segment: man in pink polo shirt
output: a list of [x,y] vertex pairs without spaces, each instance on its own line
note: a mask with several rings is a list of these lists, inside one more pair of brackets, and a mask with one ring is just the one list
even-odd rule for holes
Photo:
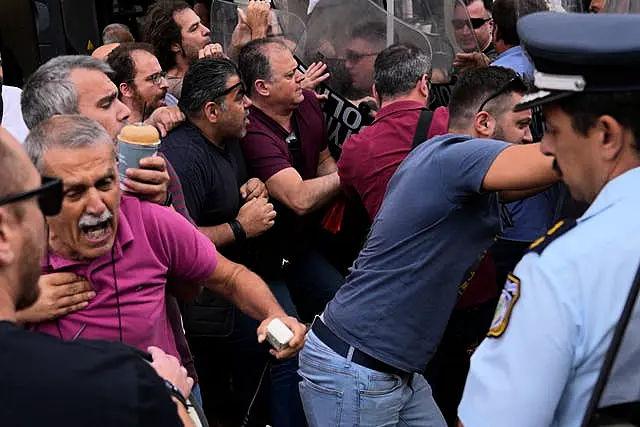
[[98,123],[79,115],[55,116],[36,126],[25,142],[25,148],[39,170],[63,180],[63,205],[60,215],[46,220],[49,227],[49,251],[42,263],[45,272],[69,272],[86,278],[96,295],[84,309],[34,326],[37,330],[67,340],[83,338],[119,341],[144,349],[152,344],[177,357],[178,353],[165,306],[166,281],[170,279],[198,292],[200,283],[228,298],[247,314],[263,322],[258,329],[258,341],[264,340],[267,323],[277,317],[295,333],[289,347],[273,354],[280,358],[294,354],[303,345],[305,327],[286,315],[262,280],[247,269],[220,256],[209,239],[173,210],[120,194],[114,149],[110,137]]

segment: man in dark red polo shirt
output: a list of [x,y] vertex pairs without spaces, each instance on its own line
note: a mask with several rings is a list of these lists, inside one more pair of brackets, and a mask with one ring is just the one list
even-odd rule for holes
[[316,233],[320,228],[321,214],[320,210],[340,193],[340,184],[336,164],[328,151],[326,126],[321,107],[313,92],[301,89],[304,76],[297,70],[297,62],[285,44],[274,38],[254,40],[241,49],[238,64],[246,83],[249,96],[253,104],[249,109],[249,124],[242,148],[250,174],[264,181],[278,213],[273,229],[263,236],[270,239],[269,254],[273,267],[270,279],[284,279],[288,284],[300,314],[304,318],[320,312],[345,280],[314,248]]
[[[429,90],[429,76],[431,72],[431,58],[415,46],[397,44],[384,49],[376,58],[374,68],[374,94],[380,108],[373,123],[345,141],[338,164],[338,172],[342,187],[348,195],[360,198],[372,221],[380,208],[389,180],[400,164],[412,149],[412,144],[421,112],[426,109]],[[425,139],[447,133],[448,110],[441,106],[433,114],[431,125],[425,135]]]

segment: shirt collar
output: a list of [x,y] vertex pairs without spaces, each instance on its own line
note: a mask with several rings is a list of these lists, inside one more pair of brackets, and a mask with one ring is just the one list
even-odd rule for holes
[[[63,268],[73,266],[91,264],[94,269],[111,262],[111,251],[94,260],[88,262],[85,260],[71,260],[55,254],[50,249],[48,253],[43,259],[41,264],[45,269],[56,271]],[[114,243],[115,248],[114,253],[114,261],[122,258],[123,247],[133,241],[134,237],[132,228],[126,216],[123,206],[131,196],[123,196],[121,198],[121,202],[119,211],[118,228],[116,239]]]
[[498,56],[495,58],[494,62],[504,58],[523,54],[522,46],[518,45],[513,47],[512,47],[502,53]]
[[577,222],[582,222],[601,213],[625,198],[636,193],[637,189],[640,185],[640,166],[625,172],[609,182],[603,187],[592,204]]
[[425,104],[417,101],[411,100],[400,100],[391,103],[383,107],[377,112],[375,120],[372,124],[379,121],[392,114],[403,111],[415,110],[423,108],[427,108]]

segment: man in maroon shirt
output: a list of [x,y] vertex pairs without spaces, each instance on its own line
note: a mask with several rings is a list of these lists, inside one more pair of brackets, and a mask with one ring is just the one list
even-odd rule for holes
[[297,62],[285,44],[277,39],[257,39],[240,49],[239,66],[247,86],[248,94],[253,104],[249,109],[249,124],[242,148],[250,175],[264,181],[278,213],[273,229],[263,236],[270,239],[268,246],[271,268],[260,273],[268,278],[285,280],[291,290],[301,315],[307,317],[320,312],[345,280],[314,248],[315,234],[320,228],[319,209],[325,206],[340,193],[340,185],[336,165],[327,148],[327,133],[323,112],[313,92],[303,90],[301,84],[304,77],[297,69]]
[[[376,58],[374,68],[374,94],[380,108],[373,123],[345,141],[338,164],[338,172],[342,187],[348,195],[360,198],[372,221],[380,208],[389,180],[405,157],[409,154],[420,115],[427,105],[429,89],[429,75],[431,71],[431,58],[415,46],[397,44],[384,49]],[[425,139],[447,133],[448,113],[447,108],[439,107],[433,114],[431,125],[425,135]]]

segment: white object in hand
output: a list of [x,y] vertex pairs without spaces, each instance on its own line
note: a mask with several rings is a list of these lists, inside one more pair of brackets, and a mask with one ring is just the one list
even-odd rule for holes
[[293,334],[282,321],[276,318],[271,321],[267,327],[267,339],[272,346],[278,351],[286,347],[291,339],[294,335]]

